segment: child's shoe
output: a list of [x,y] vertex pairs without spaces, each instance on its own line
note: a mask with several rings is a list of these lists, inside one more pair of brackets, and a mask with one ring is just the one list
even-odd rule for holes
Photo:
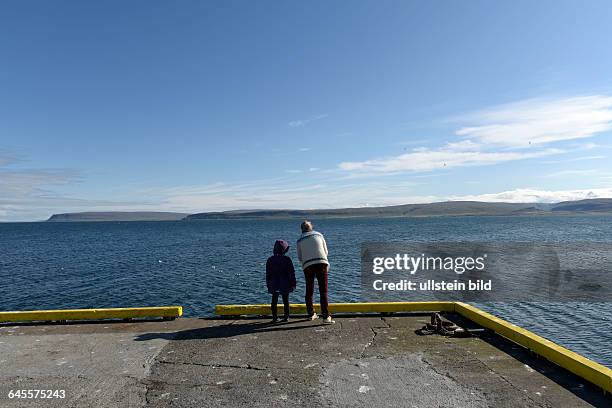
[[335,322],[332,318],[331,316],[327,316],[329,317],[325,318],[324,323],[329,324],[334,324]]
[[317,319],[318,319],[318,317],[317,313],[313,313],[313,315],[308,318],[312,321],[313,321]]

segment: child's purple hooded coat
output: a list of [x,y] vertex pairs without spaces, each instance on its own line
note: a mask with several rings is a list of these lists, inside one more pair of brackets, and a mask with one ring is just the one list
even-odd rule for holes
[[292,293],[296,286],[296,281],[294,268],[292,260],[284,254],[289,250],[289,246],[287,242],[283,240],[276,240],[273,251],[274,255],[268,258],[266,265],[266,280],[268,292],[272,294],[276,293],[287,294]]

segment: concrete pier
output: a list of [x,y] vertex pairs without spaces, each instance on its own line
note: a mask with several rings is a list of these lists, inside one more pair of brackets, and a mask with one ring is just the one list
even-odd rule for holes
[[[91,407],[143,406],[160,407],[288,407],[311,406],[346,407],[565,407],[612,406],[612,400],[599,389],[492,333],[470,338],[446,338],[438,335],[420,336],[414,332],[430,319],[425,313],[389,317],[373,316],[337,317],[335,326],[298,319],[274,325],[262,319],[180,319],[173,321],[121,323],[80,323],[57,325],[0,326],[0,406]],[[8,399],[9,390],[65,390],[65,399]],[[448,315],[451,319],[470,325],[458,316]]]

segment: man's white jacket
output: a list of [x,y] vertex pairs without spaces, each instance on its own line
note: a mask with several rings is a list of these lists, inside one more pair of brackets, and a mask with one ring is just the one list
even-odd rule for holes
[[309,266],[317,264],[324,264],[329,265],[328,258],[328,251],[325,239],[321,233],[314,231],[303,233],[297,242],[297,250],[298,258],[302,266],[302,269],[306,269]]

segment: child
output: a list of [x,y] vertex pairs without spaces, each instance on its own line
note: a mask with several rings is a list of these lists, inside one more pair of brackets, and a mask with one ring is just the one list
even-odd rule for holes
[[273,320],[273,324],[278,321],[277,311],[278,295],[281,293],[284,305],[284,315],[283,322],[288,321],[289,315],[289,295],[296,287],[296,281],[294,267],[291,258],[285,255],[289,249],[289,244],[283,240],[277,240],[274,245],[273,256],[269,257],[266,264],[266,280],[268,291],[272,296],[272,301],[271,305]]

